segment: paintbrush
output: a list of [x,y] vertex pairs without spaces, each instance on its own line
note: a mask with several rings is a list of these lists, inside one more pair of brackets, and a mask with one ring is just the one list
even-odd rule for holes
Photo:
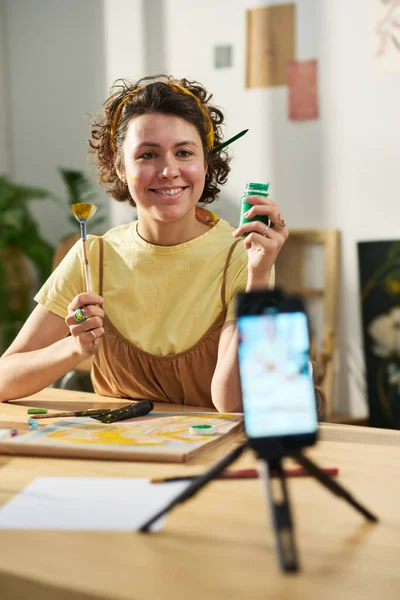
[[86,291],[91,293],[92,287],[91,274],[86,244],[87,236],[86,224],[93,216],[98,209],[95,205],[88,203],[74,203],[71,207],[73,213],[80,225],[81,236],[83,248],[83,254],[85,270],[86,286]]
[[35,414],[31,416],[35,420],[47,418],[69,417],[90,416],[95,416],[102,415],[108,413],[114,409],[108,408],[101,408],[103,409],[97,408],[99,409],[91,409],[76,411],[71,411],[59,412],[51,414],[50,413],[44,414]]
[[92,409],[80,411],[63,412],[52,414],[38,414],[31,418],[35,419],[66,417],[91,417],[105,423],[112,423],[118,421],[129,419],[146,415],[153,410],[154,406],[153,402],[146,399],[142,399],[131,403],[120,408],[108,408]]
[[210,154],[213,154],[221,150],[247,133],[249,129],[245,129],[231,138],[214,148],[210,151]]

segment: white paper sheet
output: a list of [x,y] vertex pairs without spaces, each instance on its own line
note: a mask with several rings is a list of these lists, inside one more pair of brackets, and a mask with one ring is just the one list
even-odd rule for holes
[[[135,531],[149,518],[162,508],[190,483],[185,481],[155,484],[144,478],[99,478],[77,477],[39,477],[34,480],[0,509],[0,529],[72,530],[101,531]],[[162,526],[160,521],[157,528]]]

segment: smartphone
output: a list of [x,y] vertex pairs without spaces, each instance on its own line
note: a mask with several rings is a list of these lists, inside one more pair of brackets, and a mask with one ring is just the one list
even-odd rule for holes
[[299,296],[286,295],[277,289],[237,294],[237,322],[239,338],[238,355],[245,426],[246,433],[250,444],[262,458],[288,455],[316,442],[318,425],[317,416],[317,404],[312,377],[310,358],[310,344],[309,325],[303,302]]

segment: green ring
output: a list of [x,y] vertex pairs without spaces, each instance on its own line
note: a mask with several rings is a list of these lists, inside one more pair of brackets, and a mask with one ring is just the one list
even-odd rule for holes
[[87,320],[87,319],[83,313],[82,310],[82,308],[78,308],[74,311],[73,316],[74,320],[79,323],[81,323]]

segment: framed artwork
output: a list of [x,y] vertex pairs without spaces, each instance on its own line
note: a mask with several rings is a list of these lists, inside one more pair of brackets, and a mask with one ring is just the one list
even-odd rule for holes
[[214,48],[214,67],[219,69],[222,68],[228,68],[232,67],[233,61],[233,50],[231,45],[216,45]]
[[370,0],[371,29],[373,49],[373,62],[376,72],[400,71],[400,0]]
[[287,68],[288,62],[295,60],[295,3],[289,3],[252,9],[247,11],[247,37],[246,84],[247,88],[278,86],[286,85],[288,77]]
[[371,241],[358,243],[358,251],[364,350],[368,396],[369,414],[369,425],[377,427],[400,429],[400,241]]
[[309,319],[311,339],[311,358],[316,364],[314,365],[315,383],[325,391],[327,403],[324,418],[328,422],[334,420],[334,400],[336,379],[334,364],[334,357],[338,350],[337,332],[338,328],[338,293],[340,277],[340,231],[332,228],[299,229],[291,228],[289,238],[280,252],[276,262],[276,285],[289,293],[299,294],[304,299]]
[[288,116],[290,120],[297,121],[313,120],[318,118],[318,102],[317,79],[317,61],[314,59],[304,61],[292,61],[288,63]]

